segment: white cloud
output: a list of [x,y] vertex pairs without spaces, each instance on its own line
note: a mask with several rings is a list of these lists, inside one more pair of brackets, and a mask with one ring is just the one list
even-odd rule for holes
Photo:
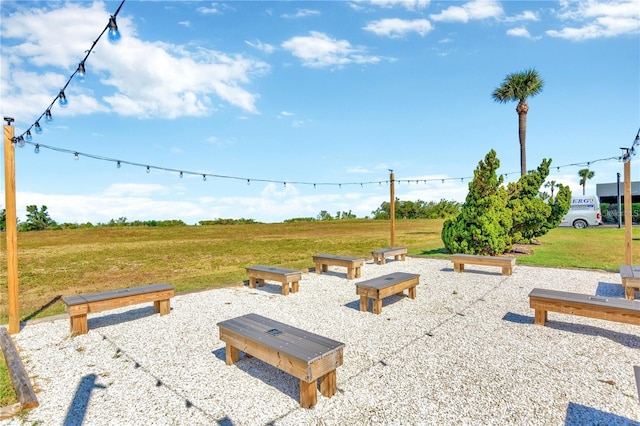
[[529,32],[526,28],[527,27],[516,27],[518,28],[514,28],[507,30],[506,34],[511,36],[524,38],[533,39],[533,38]]
[[[237,54],[229,54],[200,47],[184,46],[138,39],[133,20],[120,16],[116,19],[123,39],[115,46],[103,36],[86,62],[88,84],[72,84],[66,93],[70,100],[70,106],[59,114],[88,114],[110,110],[123,116],[175,118],[181,116],[205,116],[214,112],[216,98],[251,113],[257,113],[256,102],[259,96],[242,87],[269,71],[268,64]],[[33,116],[42,112],[34,109],[49,103],[52,95],[62,86],[77,66],[78,56],[90,47],[98,29],[104,27],[109,17],[104,4],[96,2],[89,7],[67,2],[62,9],[50,10],[45,7],[20,10],[0,24],[4,39],[11,39],[13,44],[3,43],[1,91],[4,105],[11,105],[13,115]]]
[[392,38],[405,36],[408,33],[415,32],[422,36],[423,36],[433,30],[433,27],[429,21],[425,19],[406,20],[395,18],[391,18],[371,22],[362,29],[375,33],[377,35],[392,37]]
[[385,8],[390,8],[398,6],[404,7],[406,9],[411,10],[422,9],[427,8],[430,4],[431,0],[368,0],[371,4]]
[[266,54],[270,54],[274,52],[275,51],[275,47],[273,45],[266,43],[261,42],[263,41],[257,40],[254,42],[245,41],[246,44]]
[[636,0],[599,2],[599,1],[590,0],[583,2],[561,2],[562,7],[557,16],[564,20],[576,22],[575,26],[568,25],[558,30],[550,30],[546,32],[547,36],[579,41],[598,38],[613,37],[628,34],[640,34],[640,6]]
[[282,47],[301,60],[304,66],[317,68],[328,67],[338,67],[353,64],[363,64],[376,63],[380,61],[379,57],[367,55],[365,49],[361,47],[354,47],[346,40],[339,40],[333,39],[323,33],[315,31],[311,31],[309,36],[300,36],[294,37],[282,43]]
[[296,13],[294,14],[282,14],[281,16],[282,18],[291,19],[303,18],[311,16],[317,16],[321,15],[320,11],[316,10],[308,9],[298,9]]
[[504,18],[504,22],[511,22],[532,21],[539,21],[540,19],[537,13],[536,13],[532,11],[525,11],[517,15],[510,17],[506,17]]
[[465,23],[472,20],[477,20],[491,18],[499,18],[505,13],[499,2],[492,0],[475,0],[470,2],[466,3],[461,6],[451,6],[438,14],[431,14],[430,17],[433,21],[442,22],[461,22]]

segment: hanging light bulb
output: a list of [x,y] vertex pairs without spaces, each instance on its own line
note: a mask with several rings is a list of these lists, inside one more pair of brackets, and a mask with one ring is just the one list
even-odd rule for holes
[[45,113],[45,120],[47,123],[51,123],[53,120],[53,118],[50,109],[47,109]]
[[150,173],[150,166],[147,166],[146,168],[146,172],[149,173]]
[[65,108],[68,106],[68,100],[63,90],[61,90],[58,96],[58,99],[60,107]]
[[36,144],[34,149],[34,153],[38,154],[40,152],[40,148],[39,144]]
[[20,148],[24,147],[25,143],[23,136],[19,136],[16,138],[16,142],[19,148],[20,146]]
[[36,121],[34,125],[35,132],[38,134],[40,134],[42,133],[42,129],[38,121]]
[[79,160],[79,153],[77,152],[74,153],[74,158],[76,161]]
[[111,16],[109,20],[108,26],[109,30],[108,31],[108,35],[110,42],[115,43],[113,44],[118,43],[121,37],[119,30],[118,32],[118,27],[117,25],[115,16]]
[[32,135],[30,131],[31,130],[27,130],[25,134],[25,139],[27,142],[31,142],[33,140]]
[[203,176],[203,181],[204,181],[208,180],[206,178],[206,174],[201,175]]
[[183,178],[183,173],[181,170],[179,176],[181,178]]
[[117,168],[120,169],[121,167],[121,162],[119,161],[117,161]]
[[80,82],[85,82],[86,78],[86,72],[84,62],[83,60],[82,62],[80,62],[78,66],[77,73]]

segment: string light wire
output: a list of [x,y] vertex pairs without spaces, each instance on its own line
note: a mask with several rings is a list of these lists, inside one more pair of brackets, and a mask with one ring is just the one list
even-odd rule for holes
[[[37,134],[41,132],[40,120],[44,117],[46,121],[52,121],[52,115],[51,110],[58,99],[62,101],[62,107],[64,107],[68,101],[65,91],[75,76],[79,74],[82,79],[84,76],[86,62],[98,42],[107,30],[113,30],[117,31],[116,18],[126,0],[122,0],[120,4],[113,15],[110,16],[108,23],[92,44],[89,50],[85,51],[85,55],[74,72],[71,74],[66,83],[59,91],[57,95],[45,110],[24,132],[13,139],[15,143],[22,140],[30,141],[32,127]],[[40,147],[45,147],[41,143]]]

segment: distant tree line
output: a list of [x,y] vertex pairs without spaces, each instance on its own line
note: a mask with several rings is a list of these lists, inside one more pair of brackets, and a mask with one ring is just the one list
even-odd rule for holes
[[[429,219],[446,218],[457,215],[460,211],[460,202],[446,200],[442,199],[438,202],[431,201],[427,202],[422,200],[412,201],[402,201],[396,198],[395,203],[395,219]],[[373,219],[380,219],[385,220],[390,219],[390,202],[383,202],[380,207],[372,212]]]

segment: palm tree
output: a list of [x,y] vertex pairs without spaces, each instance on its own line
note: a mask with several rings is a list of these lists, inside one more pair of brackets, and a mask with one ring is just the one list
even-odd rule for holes
[[595,172],[591,171],[588,169],[582,169],[578,171],[578,174],[581,178],[579,182],[581,186],[582,184],[583,190],[583,195],[585,195],[585,190],[586,182],[587,180],[592,178],[595,176]]
[[501,103],[506,103],[512,101],[519,101],[516,109],[519,119],[519,134],[521,169],[521,175],[523,176],[527,173],[526,162],[526,119],[529,108],[526,98],[534,96],[541,92],[545,83],[534,68],[507,75],[500,87],[496,88],[491,95],[495,101]]
[[555,187],[558,187],[558,185],[555,180],[550,180],[552,181],[547,181],[544,185],[545,188],[550,188],[551,194],[551,198],[553,198],[554,192]]

